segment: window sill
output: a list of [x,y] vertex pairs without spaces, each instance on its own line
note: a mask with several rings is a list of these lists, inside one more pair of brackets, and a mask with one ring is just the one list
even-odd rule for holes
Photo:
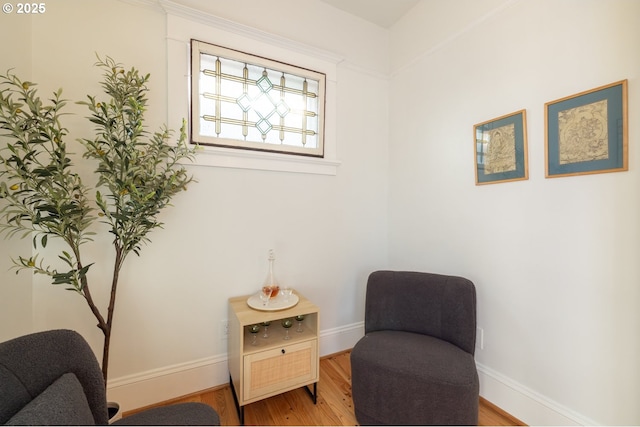
[[336,175],[338,167],[341,163],[338,161],[306,156],[288,155],[276,153],[246,150],[238,150],[206,146],[198,149],[195,159],[194,164],[200,166],[224,167],[228,168],[251,169],[325,175]]

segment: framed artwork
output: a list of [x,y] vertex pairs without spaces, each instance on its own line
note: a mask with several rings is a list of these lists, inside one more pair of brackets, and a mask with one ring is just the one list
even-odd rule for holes
[[481,123],[474,126],[475,160],[476,185],[515,181],[528,179],[528,164],[526,118],[526,109]]
[[545,157],[547,178],[622,171],[628,171],[627,79],[544,104],[545,105]]

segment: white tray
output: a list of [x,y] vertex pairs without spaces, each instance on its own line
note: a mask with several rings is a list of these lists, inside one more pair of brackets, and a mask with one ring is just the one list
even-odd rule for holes
[[250,308],[261,311],[275,311],[284,310],[290,308],[294,306],[299,302],[299,297],[293,293],[285,303],[283,295],[279,294],[275,297],[270,299],[267,306],[263,306],[263,302],[261,300],[258,292],[247,299],[247,303]]

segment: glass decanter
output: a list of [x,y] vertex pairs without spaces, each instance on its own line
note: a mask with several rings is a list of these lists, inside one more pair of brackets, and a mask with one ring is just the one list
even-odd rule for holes
[[275,255],[273,249],[269,249],[269,259],[268,257],[269,264],[269,268],[267,276],[263,286],[263,292],[267,292],[270,291],[270,298],[274,298],[278,295],[280,288],[278,283],[275,277],[274,270]]

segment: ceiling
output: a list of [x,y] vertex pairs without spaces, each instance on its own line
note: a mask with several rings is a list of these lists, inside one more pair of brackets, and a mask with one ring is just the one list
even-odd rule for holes
[[421,0],[321,0],[324,2],[344,11],[380,26],[384,28],[389,28],[417,4]]

